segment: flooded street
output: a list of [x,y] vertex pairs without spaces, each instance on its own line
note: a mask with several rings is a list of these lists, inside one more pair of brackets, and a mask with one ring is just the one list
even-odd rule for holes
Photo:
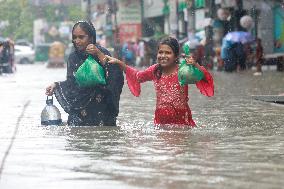
[[[263,95],[284,93],[284,73],[271,70],[265,71],[261,77],[254,77],[252,71],[236,73],[213,72],[215,83],[215,97],[209,98],[201,95],[194,85],[189,88],[190,97],[189,104],[198,127],[191,130],[158,130],[153,127],[153,114],[155,106],[155,93],[151,82],[142,85],[142,94],[140,98],[133,97],[125,84],[121,97],[118,121],[118,127],[73,127],[63,126],[44,127],[40,125],[40,114],[45,104],[45,87],[53,81],[64,80],[66,73],[65,69],[47,69],[42,63],[33,65],[18,65],[17,74],[0,76],[0,128],[0,158],[1,164],[0,189],[24,189],[37,188],[44,189],[57,188],[66,189],[91,188],[122,189],[143,188],[179,189],[196,188],[256,188],[261,189],[272,188],[276,189],[284,187],[284,105],[279,105],[253,100],[250,95]],[[59,106],[55,99],[55,105],[60,108],[63,120],[66,121],[67,115]]]

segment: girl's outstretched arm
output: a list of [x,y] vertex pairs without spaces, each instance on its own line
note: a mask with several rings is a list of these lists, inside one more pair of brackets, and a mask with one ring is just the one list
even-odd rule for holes
[[122,61],[116,58],[106,55],[105,56],[107,59],[108,63],[114,64],[118,64],[123,71],[125,72],[126,70],[126,64]]
[[154,79],[154,69],[155,69],[157,65],[150,66],[150,67],[145,70],[140,71],[132,67],[125,64],[126,63],[118,59],[108,56],[106,56],[108,60],[109,63],[116,64],[120,65],[121,69],[125,72],[126,76],[127,83],[130,90],[133,95],[137,97],[140,95],[141,91],[141,87],[140,83],[147,82],[145,81],[150,81]]

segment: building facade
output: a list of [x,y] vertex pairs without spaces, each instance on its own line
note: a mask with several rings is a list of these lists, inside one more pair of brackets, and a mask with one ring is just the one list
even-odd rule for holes
[[[222,38],[228,31],[235,31],[245,29],[240,26],[240,18],[244,15],[250,15],[253,19],[254,23],[252,28],[248,29],[255,37],[262,38],[265,53],[284,52],[284,47],[283,4],[283,0],[193,0],[109,0],[105,1],[92,1],[93,12],[97,12],[97,16],[93,21],[101,24],[96,24],[98,29],[107,34],[115,34],[121,44],[128,40],[135,40],[141,37],[152,38],[158,38],[164,35],[172,35],[176,37],[181,41],[185,40],[191,33],[195,33],[199,31],[205,30],[206,37],[212,40],[219,46]],[[217,14],[220,8],[225,9],[228,14],[225,20],[221,21]],[[115,2],[116,8],[113,7]]]

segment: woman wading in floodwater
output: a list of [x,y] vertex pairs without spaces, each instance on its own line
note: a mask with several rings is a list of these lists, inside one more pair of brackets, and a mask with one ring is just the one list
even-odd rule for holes
[[[67,64],[67,80],[65,81],[53,83],[46,88],[46,95],[52,95],[54,93],[58,101],[64,110],[69,114],[67,123],[68,125],[81,126],[116,126],[116,118],[119,112],[119,102],[124,80],[122,72],[118,65],[110,64],[106,62],[106,56],[111,54],[104,48],[96,44],[96,33],[95,29],[91,23],[84,21],[80,21],[73,26],[72,35],[72,41],[75,48],[75,51],[70,54]],[[87,59],[88,55],[90,55],[99,63],[103,66],[105,73],[107,84],[105,85],[98,85],[94,87],[80,87],[76,82],[74,74],[83,62]]]

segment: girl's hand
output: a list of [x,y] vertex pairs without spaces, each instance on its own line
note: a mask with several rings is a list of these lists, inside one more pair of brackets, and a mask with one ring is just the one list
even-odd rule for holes
[[86,52],[89,54],[91,54],[95,56],[97,56],[100,52],[100,50],[93,44],[89,44],[86,48]]
[[45,94],[49,96],[52,96],[55,88],[57,86],[55,85],[57,84],[53,83],[46,88],[46,93]]
[[195,59],[191,56],[185,56],[186,63],[189,64],[196,66],[198,64]]
[[107,57],[108,63],[115,64],[119,64],[119,61],[121,61],[113,57],[106,55],[105,54],[106,59]]
[[106,55],[105,54],[106,59],[107,57],[108,63],[115,64],[119,64],[119,65],[123,71],[124,69],[125,71],[126,64],[122,61],[113,57]]
[[[203,72],[201,67],[192,56],[185,56],[185,59],[187,64],[195,66],[196,68]],[[207,81],[206,80],[205,77],[203,80]]]

